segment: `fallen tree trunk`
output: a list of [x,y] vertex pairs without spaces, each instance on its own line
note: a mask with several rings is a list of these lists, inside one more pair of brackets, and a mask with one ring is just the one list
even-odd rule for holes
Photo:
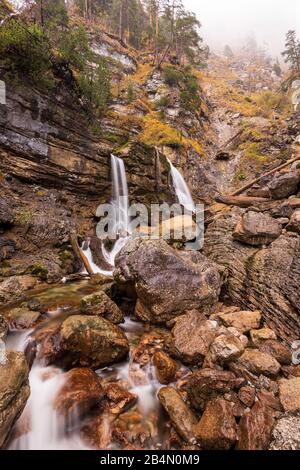
[[298,155],[287,162],[259,176],[231,194],[231,196],[236,196],[253,186],[253,185],[261,180],[261,178],[268,176],[276,172],[277,171],[282,169],[288,166],[296,161],[300,159],[300,155],[298,153]]
[[72,246],[72,248],[77,258],[81,259],[86,270],[90,276],[93,276],[94,272],[87,258],[82,251],[79,246],[78,242],[78,238],[76,233],[71,233],[70,236],[70,242]]
[[218,195],[215,197],[215,201],[221,203],[228,205],[233,205],[244,208],[260,203],[268,202],[271,200],[268,198],[257,197],[243,196],[226,196]]

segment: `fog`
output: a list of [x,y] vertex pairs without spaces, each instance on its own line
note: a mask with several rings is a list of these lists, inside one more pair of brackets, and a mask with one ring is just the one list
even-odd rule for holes
[[196,13],[202,24],[202,35],[205,40],[212,49],[218,51],[222,50],[227,42],[231,46],[236,48],[244,42],[246,37],[253,36],[261,47],[267,48],[273,56],[279,56],[284,48],[285,36],[286,32],[290,29],[296,30],[300,38],[300,0],[184,0],[185,6],[190,10]]

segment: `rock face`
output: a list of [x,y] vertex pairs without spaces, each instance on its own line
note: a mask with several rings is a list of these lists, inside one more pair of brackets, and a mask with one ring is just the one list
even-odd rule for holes
[[60,336],[61,347],[60,356],[63,352],[63,361],[70,366],[76,364],[93,368],[98,368],[105,365],[119,361],[127,356],[129,349],[127,338],[120,328],[106,320],[100,317],[76,315],[70,317],[64,321],[61,327]]
[[113,323],[117,324],[123,322],[124,320],[123,314],[116,304],[112,301],[104,291],[99,291],[82,298],[80,307],[83,314],[96,315],[102,316]]
[[290,196],[296,194],[300,179],[298,172],[289,172],[282,175],[274,177],[268,185],[269,190],[273,199],[282,199]]
[[89,369],[85,368],[75,368],[66,373],[64,377],[64,383],[54,401],[54,409],[59,413],[66,417],[81,417],[100,402],[104,395],[104,391],[101,385],[101,383],[96,373]]
[[178,433],[186,442],[191,443],[194,441],[194,428],[197,422],[195,417],[192,412],[185,403],[179,394],[174,388],[170,387],[164,387],[160,389],[158,394],[158,398],[164,408],[168,414],[174,426]]
[[176,319],[175,325],[172,331],[172,345],[174,352],[184,363],[191,364],[202,364],[211,344],[217,335],[219,330],[218,325],[216,321],[208,320],[203,319],[202,315],[195,312],[188,313],[190,314],[183,315]]
[[195,428],[195,435],[202,449],[228,450],[235,444],[237,437],[237,427],[232,408],[232,404],[222,398],[218,398],[210,402],[209,402],[199,422]]
[[283,234],[264,250],[242,244],[233,240],[232,233],[240,216],[240,210],[233,210],[228,214],[224,215],[207,228],[204,248],[205,254],[228,270],[228,275],[226,287],[226,291],[233,304],[248,310],[260,310],[267,326],[274,330],[278,337],[285,340],[289,345],[291,340],[300,338],[300,317],[298,313],[300,309],[300,294],[299,290],[300,276],[300,237]]
[[225,394],[235,389],[239,389],[246,381],[242,378],[237,378],[235,374],[229,371],[210,369],[207,368],[199,370],[193,373],[187,383],[187,390],[189,399],[194,408],[203,410],[208,402]]
[[247,244],[255,246],[265,245],[269,244],[274,240],[280,236],[282,229],[281,225],[273,218],[268,215],[252,211],[249,211],[243,215],[237,224],[234,230],[233,235],[234,239]]
[[149,321],[155,323],[163,323],[177,316],[187,310],[196,309],[202,309],[210,307],[216,303],[220,292],[222,281],[218,267],[198,252],[180,252],[173,249],[163,240],[155,240],[135,239],[127,244],[117,257],[114,276],[117,282],[122,283],[126,282],[134,285],[139,301],[139,308],[135,313],[144,321]]
[[22,353],[12,351],[7,353],[7,360],[5,364],[0,364],[0,448],[5,444],[13,425],[19,417],[25,407],[30,391],[28,379],[29,372],[26,360],[24,354]]
[[245,413],[239,424],[237,450],[267,450],[271,437],[271,433],[274,423],[274,411],[263,403],[257,402],[248,413]]
[[300,377],[296,377],[288,380],[284,379],[280,380],[279,384],[280,400],[283,407],[285,411],[290,412],[295,412],[300,410]]

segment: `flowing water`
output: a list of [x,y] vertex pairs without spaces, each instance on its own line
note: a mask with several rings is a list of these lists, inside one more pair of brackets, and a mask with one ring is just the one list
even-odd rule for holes
[[[63,449],[88,449],[87,444],[80,438],[80,428],[82,424],[78,417],[74,416],[72,429],[68,428],[64,420],[54,409],[54,401],[64,382],[65,372],[61,369],[50,366],[46,367],[41,360],[34,360],[29,376],[31,393],[24,411],[16,425],[8,448],[22,450]],[[135,420],[139,417],[139,426],[143,435],[148,433],[150,437],[148,447],[153,448],[160,448],[164,439],[165,427],[166,423],[157,398],[157,393],[161,385],[156,379],[151,360],[142,365],[133,359],[133,352],[145,333],[145,325],[135,322],[127,319],[121,327],[130,341],[130,352],[128,360],[122,363],[96,371],[100,378],[106,381],[125,383],[127,390],[137,395],[138,400],[133,410]],[[87,281],[82,281],[71,284],[62,284],[37,293],[31,294],[36,298],[46,307],[46,313],[41,323],[34,329],[23,331],[10,331],[7,343],[7,348],[26,352],[36,331],[42,328],[50,322],[63,320],[66,316],[79,313],[79,306],[81,297],[92,292],[98,288]],[[117,215],[116,230],[119,236],[112,250],[108,252],[103,246],[103,255],[113,268],[116,255],[130,238],[130,234],[128,214],[128,190],[125,169],[123,161],[117,157],[111,156],[113,200]],[[170,164],[175,190],[180,203],[189,210],[194,210],[195,206],[187,186],[181,174]],[[110,275],[113,271],[103,271],[94,262],[88,242],[82,246],[82,251],[87,256],[94,271]],[[111,424],[108,418],[107,427],[108,436]],[[132,426],[130,419],[130,411],[128,416],[129,426]]]
[[189,189],[183,177],[179,171],[174,166],[168,158],[168,161],[170,166],[172,179],[175,192],[176,195],[180,204],[188,210],[188,211],[195,212],[196,208]]

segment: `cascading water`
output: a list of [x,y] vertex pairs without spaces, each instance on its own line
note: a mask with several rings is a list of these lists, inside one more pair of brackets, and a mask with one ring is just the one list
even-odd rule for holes
[[191,212],[195,212],[196,208],[189,189],[183,177],[179,171],[174,166],[168,158],[168,160],[171,170],[171,174],[173,182],[174,189],[179,202],[186,209]]
[[[111,154],[112,191],[112,198],[111,203],[114,207],[115,215],[115,221],[114,232],[117,238],[111,250],[106,249],[104,245],[102,245],[102,254],[106,263],[114,267],[115,259],[117,255],[130,238],[130,225],[128,213],[129,207],[129,201],[127,180],[125,166],[123,160]],[[99,272],[105,275],[109,275],[112,274],[113,270],[109,271],[105,271],[95,264],[89,245],[89,243],[85,243],[81,249],[89,261],[92,268],[95,273]]]

